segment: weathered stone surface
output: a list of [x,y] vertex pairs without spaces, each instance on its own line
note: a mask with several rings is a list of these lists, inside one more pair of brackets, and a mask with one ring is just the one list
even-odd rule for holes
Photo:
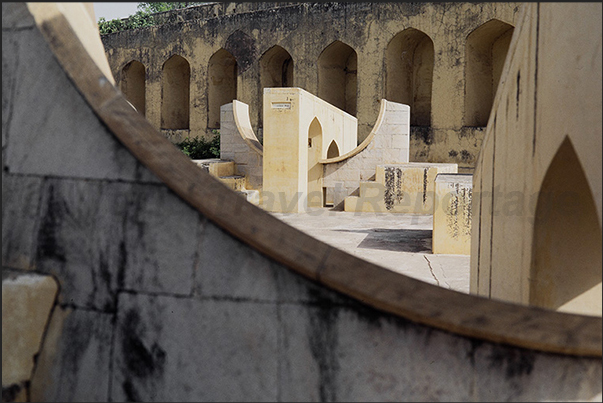
[[[2,135],[3,169],[6,163],[4,154],[7,143],[7,135],[13,109],[13,99],[15,88],[15,79],[17,59],[7,55],[14,54],[17,48],[15,34],[7,30],[2,32],[2,47],[5,51],[2,57]],[[4,18],[5,5],[3,3],[3,20]]]
[[185,295],[191,295],[194,282],[194,266],[197,256],[201,226],[199,213],[165,187],[154,186],[134,185],[129,196],[124,249],[120,254],[126,267],[123,280],[123,287],[128,290]]
[[39,352],[44,332],[58,289],[57,283],[52,277],[32,273],[3,270],[2,276],[2,387],[29,381],[34,365],[35,355]]
[[[26,31],[20,34],[16,47],[16,54],[12,55],[17,61],[12,111],[7,135],[8,145],[6,163],[12,173],[51,175],[86,178],[158,181],[153,175],[146,171],[103,125],[85,102],[72,102],[82,98],[66,76],[48,48],[40,33],[36,30]],[[69,149],[69,157],[65,158],[64,151]]]
[[[442,377],[454,378],[454,374],[471,372],[470,364],[458,358],[464,357],[466,343],[459,338],[451,338],[428,329],[411,325],[403,320],[386,315],[365,307],[351,306],[345,307],[324,303],[317,306],[281,306],[283,361],[280,374],[284,401],[372,401],[376,395],[381,401],[454,400],[468,400],[470,380],[466,379],[448,383],[445,388],[441,387]],[[419,349],[412,347],[426,342],[433,348]],[[441,366],[445,360],[447,368]]]
[[[485,343],[476,343],[474,348],[467,353],[474,367],[474,396],[477,401],[601,401],[602,377],[600,358],[584,359],[569,356],[563,357],[551,354],[536,354],[525,350],[504,346]],[[567,385],[574,385],[570,389]]]
[[196,294],[205,297],[228,298],[241,298],[266,301],[276,301],[277,295],[277,280],[276,276],[277,266],[257,252],[251,250],[243,243],[231,237],[213,224],[207,222],[203,232],[199,256],[199,263],[195,278],[195,286]]
[[109,401],[110,354],[114,323],[113,315],[87,310],[66,308],[62,309],[57,307],[53,312],[44,342],[38,358],[31,385],[31,401]]
[[[2,4],[2,26],[3,30],[8,29],[17,29],[30,28],[34,26],[35,22],[31,15],[27,10],[27,5],[23,2],[16,6],[12,5],[8,5]],[[3,39],[4,37],[4,31],[3,33]],[[3,72],[4,75],[4,69]]]
[[167,297],[123,294],[120,298],[113,358],[112,399],[118,401],[276,401],[278,388],[277,323],[276,306],[272,304],[214,299],[199,300]]
[[34,235],[40,203],[42,184],[42,178],[7,174],[3,172],[2,177],[2,266],[21,269],[29,269],[33,267],[34,250],[36,241]]
[[37,268],[56,277],[61,286],[60,303],[102,310],[114,310],[114,291],[123,280],[126,257],[124,231],[127,204],[132,191],[131,186],[126,184],[110,184],[99,181],[88,181],[48,179],[44,185],[39,227],[37,234]]
[[458,254],[469,255],[471,248],[471,227],[472,213],[471,204],[473,187],[471,174],[455,174],[437,174],[435,181],[435,200],[433,218],[433,254]]

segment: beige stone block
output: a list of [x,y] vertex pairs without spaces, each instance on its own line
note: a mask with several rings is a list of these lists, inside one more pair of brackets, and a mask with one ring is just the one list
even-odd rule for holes
[[435,192],[437,203],[434,209],[432,247],[433,253],[442,254],[458,254],[469,255],[471,247],[471,218],[472,180],[473,174],[438,174],[435,180]]
[[456,164],[430,163],[408,163],[404,164],[378,165],[376,169],[375,181],[381,183],[385,186],[384,201],[387,211],[399,213],[420,214],[433,214],[435,198],[435,178],[438,173],[443,173],[456,172],[458,168]]
[[215,162],[210,164],[209,169],[209,173],[217,177],[227,176],[231,176],[235,174],[235,165],[233,161],[221,161]]
[[232,189],[236,191],[241,191],[246,189],[246,178],[243,176],[234,175],[236,176],[230,176],[220,177],[219,180],[225,184],[227,186]]
[[58,288],[57,284],[53,278],[49,276],[29,273],[25,274],[5,275],[3,272],[2,289],[2,383],[4,387],[30,380],[34,363],[34,356],[38,353],[48,318],[54,303]]

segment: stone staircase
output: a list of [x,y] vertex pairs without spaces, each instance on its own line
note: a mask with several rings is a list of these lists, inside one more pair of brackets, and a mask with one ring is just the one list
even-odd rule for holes
[[415,214],[433,214],[435,198],[435,179],[438,173],[457,173],[458,169],[457,164],[439,163],[424,163],[413,162],[409,163],[381,165],[376,166],[375,181],[359,181],[358,195],[346,196],[344,203],[344,210],[350,212],[367,212],[384,213],[389,212]]
[[192,160],[199,168],[207,172],[218,179],[232,190],[244,197],[252,204],[259,205],[259,190],[247,189],[247,179],[245,176],[236,174],[236,165],[234,161],[228,160],[217,159],[200,159]]

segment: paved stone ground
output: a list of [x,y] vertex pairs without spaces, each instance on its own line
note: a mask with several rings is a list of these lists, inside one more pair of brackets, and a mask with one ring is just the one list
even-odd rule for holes
[[465,293],[469,293],[470,257],[466,255],[432,254],[431,248],[433,220],[431,215],[417,215],[373,213],[363,213],[336,211],[326,208],[309,210],[305,213],[271,213],[276,217],[296,228],[322,241],[356,256],[389,269],[429,283]]

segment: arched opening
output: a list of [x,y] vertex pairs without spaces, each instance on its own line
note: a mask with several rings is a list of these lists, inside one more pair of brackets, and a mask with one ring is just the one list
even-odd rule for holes
[[328,159],[338,157],[340,154],[338,146],[335,140],[332,140],[327,150],[327,157]]
[[233,101],[237,95],[237,80],[238,70],[236,60],[232,54],[224,49],[220,49],[209,59],[208,80],[208,128],[216,129],[220,127],[220,107]]
[[483,24],[468,35],[466,46],[465,87],[465,126],[483,127],[487,125],[493,102],[514,29],[512,25],[494,19]]
[[391,101],[405,104],[410,106],[410,125],[431,126],[431,100],[434,64],[434,47],[433,42],[428,35],[414,28],[409,28],[397,34],[389,43],[386,50],[386,99]]
[[145,81],[146,73],[145,66],[141,63],[134,60],[125,65],[121,74],[121,82],[120,89],[126,98],[136,109],[140,113],[144,116],[145,114]]
[[322,177],[323,167],[319,162],[322,157],[322,127],[317,118],[314,118],[309,127],[308,132],[308,184],[307,188],[308,194],[308,207],[323,207]]
[[[261,87],[260,100],[262,100],[264,88],[285,87],[293,87],[293,70],[294,64],[291,56],[286,50],[279,46],[275,45],[263,54],[260,60],[260,81]],[[261,108],[259,108],[259,117],[258,122],[261,127],[263,119]]]
[[556,310],[601,316],[602,248],[602,234],[592,193],[579,160],[569,139],[566,138],[552,161],[543,181],[538,200],[534,225],[532,263],[530,278],[530,304]]
[[262,88],[281,87],[293,87],[293,61],[291,56],[286,50],[279,46],[275,45],[263,54],[260,60],[260,79]]
[[357,107],[357,54],[351,47],[339,41],[335,41],[322,51],[318,59],[318,96],[324,100],[356,117]]
[[188,61],[179,55],[173,55],[164,64],[162,70],[162,92],[161,115],[161,128],[173,130],[189,129],[190,85],[190,67]]

